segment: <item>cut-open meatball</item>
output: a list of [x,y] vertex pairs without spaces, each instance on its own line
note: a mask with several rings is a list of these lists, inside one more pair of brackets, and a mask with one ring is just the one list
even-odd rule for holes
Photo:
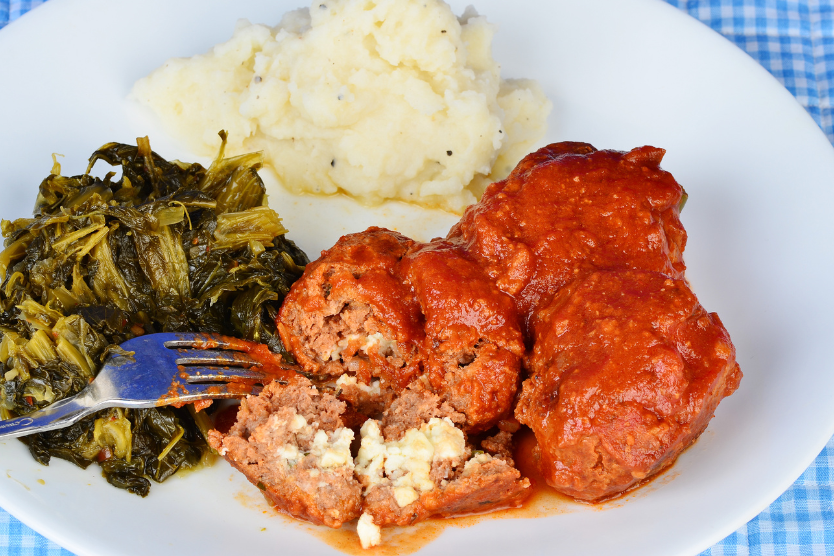
[[362,545],[367,547],[380,543],[380,527],[410,524],[434,515],[447,516],[519,505],[530,492],[530,484],[511,464],[508,438],[497,440],[497,454],[473,449],[461,427],[466,417],[418,383],[403,391],[386,409],[379,420],[367,419],[361,427],[361,445],[354,461],[350,450],[355,433],[344,424],[345,403],[313,386],[309,380],[301,377],[287,385],[271,382],[259,396],[243,400],[236,422],[227,435],[211,430],[209,443],[261,490],[274,505],[293,516],[333,527],[361,516],[357,528]]
[[288,385],[271,382],[260,395],[243,400],[235,423],[227,435],[210,430],[208,443],[262,491],[266,498],[278,508],[294,516],[335,528],[359,516],[361,505],[361,487],[354,475],[354,464],[350,449],[355,433],[345,426],[341,417],[345,410],[345,403],[326,393],[319,392],[307,379],[299,378]]
[[675,280],[661,273],[641,271],[600,271],[561,290],[549,305],[541,310],[536,330],[536,342],[530,361],[531,377],[524,382],[516,410],[517,420],[533,428],[539,448],[539,466],[548,483],[559,491],[583,500],[597,500],[621,493],[673,463],[677,456],[706,428],[720,400],[736,390],[741,376],[730,337],[716,314],[706,312],[683,280]]
[[418,306],[398,275],[399,263],[412,241],[395,232],[378,228],[372,228],[362,233],[344,236],[315,262],[308,264],[301,279],[296,282],[285,300],[278,318],[278,329],[284,344],[307,372],[339,376],[346,373],[357,378],[360,383],[370,386],[372,378],[382,379],[381,387],[400,391],[421,371],[419,348],[423,340],[422,317]]
[[425,319],[425,370],[434,391],[465,416],[467,433],[486,430],[511,412],[518,386],[524,347],[519,321],[512,298],[500,291],[478,265],[457,246],[446,241],[436,241],[429,244],[415,244],[402,260],[403,277],[411,287]]
[[364,488],[363,512],[359,531],[363,546],[372,545],[379,536],[377,528],[392,525],[409,525],[434,515],[447,516],[519,505],[530,492],[530,482],[505,460],[480,451],[473,452],[463,431],[456,423],[463,420],[463,416],[453,410],[437,396],[427,391],[408,390],[386,411],[381,421],[367,420],[361,428],[361,446],[356,459],[356,473]]

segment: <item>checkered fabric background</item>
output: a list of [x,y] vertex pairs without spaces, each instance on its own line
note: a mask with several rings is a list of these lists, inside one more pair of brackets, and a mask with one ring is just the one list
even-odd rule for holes
[[825,132],[830,141],[834,142],[834,121],[832,117],[832,96],[834,92],[834,2],[830,0],[807,0],[803,1],[781,0],[665,0],[700,20],[738,45],[783,83],[786,87],[808,111]]
[[[834,0],[793,1],[789,0],[664,0],[703,22],[735,43],[779,79],[806,109],[825,132],[830,141],[834,142],[834,124],[831,104],[834,93]],[[701,555],[778,556],[834,555],[834,438],[814,462],[788,491],[749,523],[706,551]],[[0,556],[73,556],[70,552],[42,537],[0,509]],[[40,4],[44,0],[0,0],[0,28]]]

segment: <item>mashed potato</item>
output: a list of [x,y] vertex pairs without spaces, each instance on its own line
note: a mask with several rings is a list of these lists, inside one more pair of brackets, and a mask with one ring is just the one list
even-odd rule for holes
[[297,192],[330,194],[342,191],[368,204],[397,199],[459,212],[478,198],[487,183],[504,177],[543,135],[551,105],[535,82],[527,80],[502,80],[490,47],[495,28],[469,7],[460,19],[440,0],[316,0],[310,8],[287,13],[275,29],[240,21],[231,40],[190,59],[173,59],[134,86],[133,96],[156,111],[173,133],[200,154],[213,155],[219,146],[218,130],[228,129],[230,154],[261,149],[287,189]]

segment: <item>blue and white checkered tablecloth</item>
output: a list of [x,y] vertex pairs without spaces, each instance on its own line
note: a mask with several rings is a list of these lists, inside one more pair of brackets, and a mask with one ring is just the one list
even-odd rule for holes
[[[834,144],[834,116],[831,111],[834,92],[834,0],[666,0],[730,39],[776,76],[807,110]],[[757,517],[702,554],[711,556],[728,555],[834,555],[834,439],[832,439],[813,463],[789,489]],[[70,552],[47,540],[0,509],[0,556],[73,556]],[[43,0],[0,0],[0,28],[41,4]]]

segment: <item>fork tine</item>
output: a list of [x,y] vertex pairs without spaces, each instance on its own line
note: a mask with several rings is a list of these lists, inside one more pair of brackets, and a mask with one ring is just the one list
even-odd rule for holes
[[176,333],[177,339],[167,341],[163,344],[168,348],[193,348],[202,350],[221,349],[236,351],[247,351],[251,350],[253,344],[244,340],[239,339],[218,334],[202,333]]
[[234,367],[254,367],[261,366],[261,363],[241,352],[227,351],[184,349],[178,349],[179,356],[176,360],[177,365],[225,366]]
[[157,400],[156,405],[160,406],[185,403],[205,399],[220,399],[239,398],[260,393],[263,387],[249,382],[232,382],[223,384],[199,384],[177,383],[173,385],[171,391]]
[[214,382],[268,382],[272,380],[274,376],[261,371],[248,369],[229,369],[217,367],[187,367],[180,369],[178,374],[179,378],[189,383]]

